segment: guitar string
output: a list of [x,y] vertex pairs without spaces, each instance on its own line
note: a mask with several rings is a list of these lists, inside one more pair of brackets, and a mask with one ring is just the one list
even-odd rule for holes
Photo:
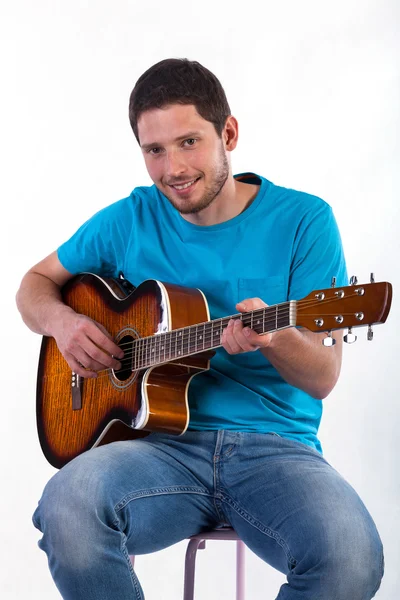
[[[121,360],[123,361],[131,357],[136,354],[138,355],[143,354],[148,350],[148,340],[153,339],[155,343],[159,343],[162,338],[162,336],[169,337],[170,346],[169,351],[171,351],[171,346],[179,344],[182,342],[183,336],[180,340],[176,339],[172,339],[172,334],[175,332],[183,331],[178,329],[153,336],[138,338],[123,345],[131,347],[131,346],[135,345],[137,348],[130,353],[126,352],[124,356]],[[204,345],[211,343],[212,338],[211,333],[206,331],[204,337]],[[274,318],[264,322],[266,325],[275,324],[277,319]],[[43,376],[46,378],[64,374],[67,371],[61,371],[50,376]],[[161,364],[163,364],[181,358],[177,354],[176,358],[170,358]],[[208,348],[204,347],[196,353],[201,353],[210,350],[211,347]],[[111,371],[114,369],[108,368],[97,371],[100,373],[104,371]],[[211,322],[205,322],[204,325],[206,326]],[[285,316],[287,317],[289,313],[288,310]],[[124,372],[119,369],[118,373]],[[249,318],[249,323],[251,322],[251,318]],[[143,348],[146,344],[147,348]],[[220,347],[220,345],[212,347]],[[118,347],[122,347],[122,343],[121,345]]]
[[[188,350],[193,350],[193,353],[198,353],[209,350],[216,346],[208,346],[213,343],[214,337],[227,328],[216,324],[211,331],[207,331],[198,339],[190,339],[190,333],[186,331],[187,335],[177,336],[171,336],[174,332],[180,330],[158,334],[154,336],[142,338],[136,338],[130,342],[123,344],[130,348],[132,352],[125,352],[124,356],[121,361],[137,356],[141,360],[140,354],[147,355],[151,351],[156,350],[156,354],[160,358],[164,353],[164,356],[170,354],[173,346],[180,347],[187,345]],[[279,326],[279,323],[277,328],[274,327],[267,331],[260,332],[261,336],[279,329],[287,328],[287,325]],[[263,325],[276,324],[276,318],[265,321]],[[181,355],[178,353],[167,360],[174,360],[179,359]],[[251,318],[248,322],[243,321],[244,326],[251,325]],[[354,315],[353,313],[342,313],[343,317]],[[184,352],[185,357],[192,352]],[[158,348],[151,348],[152,343]],[[313,315],[308,315],[309,317],[318,316],[318,314]],[[277,319],[282,321],[282,315]],[[151,345],[147,340],[153,340]],[[256,329],[253,323],[253,330],[257,330]],[[197,349],[203,345],[203,348]],[[161,362],[168,362],[166,360]]]
[[[192,325],[158,334],[135,339],[135,340],[118,345],[122,348],[135,345],[136,346],[131,355],[127,352],[121,360],[126,360],[135,354],[140,355],[140,353],[145,354],[148,350],[148,340],[154,339],[155,343],[159,343],[160,336],[164,335],[173,344],[177,345],[178,339],[172,340],[172,335],[180,331],[184,333],[187,331],[190,337],[190,330],[196,328],[203,327],[206,340],[204,340],[204,346],[211,342],[211,334],[208,338],[209,333],[214,332],[217,323],[229,322],[230,319],[241,319],[245,327],[260,316],[263,320],[263,326],[275,323],[281,318],[286,317],[290,314],[291,306],[291,302],[289,301],[269,307],[265,307],[244,313],[240,313],[214,320]],[[336,302],[343,299],[336,295],[334,297],[321,299],[312,298],[295,301],[295,307],[302,307],[312,304],[316,306],[329,303]],[[67,372],[63,370],[48,376],[43,376],[43,380],[61,375]],[[136,370],[141,370],[155,365],[147,365],[147,361],[143,364],[138,364]],[[111,368],[105,368],[97,372],[106,374],[99,377],[108,376],[108,373],[114,370]],[[222,343],[209,348],[204,348],[194,354],[199,354],[210,349],[221,347]],[[159,365],[168,363],[181,357],[177,356],[174,358],[170,358],[164,362],[158,362]],[[346,300],[353,297],[359,296],[359,294],[354,293],[346,296]],[[350,316],[355,313],[342,313],[342,316]],[[307,314],[308,317],[320,316],[320,314]],[[324,316],[329,317],[334,316],[334,313],[330,314],[324,313]],[[122,373],[130,369],[117,370],[117,373]],[[278,314],[277,307],[281,307]],[[343,329],[348,326],[345,326],[337,329]],[[183,354],[182,358],[188,356]],[[273,327],[270,331],[274,331]]]
[[[181,356],[177,355],[173,357],[167,358],[164,360],[160,360],[161,356],[164,352],[163,349],[152,363],[146,353],[149,349],[139,349],[138,355],[143,350],[144,356],[139,357],[139,364],[134,366],[136,368],[129,367],[118,370],[110,368],[106,368],[98,371],[98,377],[95,377],[96,381],[104,377],[108,377],[110,373],[115,372],[118,376],[128,372],[132,374],[152,367],[156,367],[175,363],[179,360],[183,360],[192,356],[200,355],[209,351],[212,351],[223,346],[221,344],[210,346],[194,352],[183,353]],[[122,360],[126,360],[126,357],[131,358],[127,353]],[[207,341],[211,343],[211,336]],[[145,338],[138,338],[138,342]],[[192,365],[183,365],[189,367]],[[135,355],[134,351],[131,356]],[[168,354],[167,350],[164,354]],[[351,315],[354,313],[348,313]]]
[[[266,315],[271,317],[271,322],[276,319],[277,307],[281,306],[282,307],[279,311],[278,318],[280,317],[287,316],[287,312],[291,311],[290,302],[286,302],[269,307],[265,307],[244,313],[237,313],[233,315],[196,324],[186,326],[166,332],[165,334],[171,334],[175,332],[187,330],[206,326],[211,327],[213,322],[215,324],[222,321],[228,321],[231,319],[238,320],[253,319],[256,314],[256,318],[263,315],[264,310]],[[334,298],[329,298],[322,301],[313,299],[296,301],[296,306],[301,308],[308,303],[308,305],[313,304],[317,307],[322,302],[325,304],[341,300],[341,298],[336,297]],[[138,339],[145,340],[164,334],[164,331],[162,334],[155,334]],[[121,349],[125,346],[130,346],[132,342],[127,342],[123,344],[118,344]],[[308,317],[315,317],[321,315],[313,314],[307,314]],[[358,296],[358,294],[353,294],[346,297],[347,298]],[[329,317],[334,315],[324,313],[324,315]],[[352,314],[354,313],[346,313],[346,315]]]
[[[159,351],[157,360],[153,362],[149,361],[149,357],[147,356],[149,349],[148,347],[144,348],[142,343],[142,348],[138,347],[130,354],[126,353],[122,361],[129,359],[136,354],[138,358],[138,363],[133,370],[131,366],[128,368],[118,370],[110,368],[102,369],[98,371],[98,376],[96,380],[104,377],[108,377],[110,373],[114,371],[118,374],[143,370],[151,367],[164,365],[174,361],[186,358],[222,347],[222,344],[214,345],[193,352],[185,353],[161,360],[161,354],[164,354],[164,350]],[[72,372],[63,370],[48,376],[43,376],[42,379],[46,379]],[[128,344],[133,345],[136,341],[138,345],[145,340],[150,339],[151,338],[138,338]],[[204,346],[212,342],[212,337],[211,336],[205,336]],[[343,313],[343,316],[350,316],[355,313]],[[178,340],[171,340],[173,345],[177,345]],[[157,342],[159,342],[160,336],[155,336]],[[189,340],[183,340],[184,343],[190,341]],[[166,335],[172,332],[166,332]],[[181,339],[178,343],[182,343]],[[167,354],[167,350],[165,350],[165,354]],[[275,319],[272,320],[275,324]],[[171,347],[168,350],[170,353]]]
[[[135,342],[137,353],[132,349],[132,357],[135,353],[139,355],[141,351],[145,355],[149,348],[143,346],[148,346],[147,340],[154,338],[156,343],[160,340],[160,335],[170,336],[172,339],[172,333],[180,331],[187,331],[191,328],[202,326],[206,328],[208,326],[209,330],[213,331],[216,322],[228,321],[232,318],[241,319],[245,325],[249,324],[247,321],[251,322],[252,318],[254,321],[254,315],[259,313],[270,312],[271,314],[271,318],[267,324],[276,322],[276,318],[286,317],[290,312],[290,301],[270,307],[266,307],[245,313],[236,313],[238,314],[211,321],[206,321],[206,322],[166,332],[165,333],[136,339],[132,342],[127,342],[126,345],[131,347]],[[321,300],[316,299],[312,299],[296,301],[296,307],[313,304],[317,306],[321,305],[321,301],[325,304],[341,300],[343,299],[336,296],[334,297]],[[149,364],[147,359],[143,364],[138,364],[136,370],[140,370],[154,366],[153,362]],[[104,373],[106,374],[99,377],[108,376],[108,373],[114,370],[110,368],[106,368],[98,371],[98,373]],[[164,362],[157,362],[158,365],[165,364],[181,357],[177,356],[174,358],[170,358]],[[64,373],[64,371],[48,376],[43,376],[46,378],[57,376]],[[120,374],[132,369],[124,369],[116,371]],[[210,331],[206,331],[207,343],[212,342],[211,341],[211,335],[208,339],[207,335]],[[360,295],[355,293],[345,297],[347,298],[358,296]],[[277,314],[277,306],[282,306],[279,316]],[[128,352],[121,360],[126,360],[126,358],[131,358]],[[212,348],[205,348],[196,353],[199,353],[212,349]],[[355,314],[354,313],[342,313],[342,316],[347,316]],[[313,315],[308,313],[307,317],[320,316],[319,314]],[[176,345],[179,341],[170,339],[170,341]],[[328,314],[324,313],[324,316],[334,316],[334,314]],[[216,348],[221,346],[221,344],[213,347]],[[214,323],[213,327],[211,329],[211,323]],[[121,344],[120,347],[125,346],[125,344]],[[206,343],[204,340],[204,346]],[[142,347],[140,348],[140,343]]]

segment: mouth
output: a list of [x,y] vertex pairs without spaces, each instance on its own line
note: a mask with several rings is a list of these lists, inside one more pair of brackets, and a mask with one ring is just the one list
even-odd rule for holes
[[194,179],[187,182],[181,184],[171,185],[169,186],[173,189],[179,194],[183,194],[195,187],[200,177]]

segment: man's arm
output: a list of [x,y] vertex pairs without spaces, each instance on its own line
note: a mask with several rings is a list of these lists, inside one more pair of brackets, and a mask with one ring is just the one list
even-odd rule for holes
[[[234,354],[259,350],[271,363],[285,380],[291,385],[301,389],[315,398],[322,399],[328,395],[335,385],[340,373],[342,354],[342,332],[335,332],[331,335],[336,339],[336,345],[329,347],[323,346],[322,341],[326,335],[325,333],[315,333],[302,329],[290,328],[272,333],[260,335],[244,326],[240,320],[232,320],[224,332],[222,338],[222,344],[229,354]],[[245,312],[258,309],[267,306],[259,297],[245,300],[237,305],[238,310]]]
[[73,371],[84,377],[97,377],[97,371],[107,368],[119,369],[122,365],[112,357],[122,358],[122,352],[102,326],[85,316],[79,314],[62,302],[61,288],[73,275],[63,267],[55,251],[29,270],[22,280],[16,299],[18,308],[25,323],[32,331],[48,336],[54,337],[60,350]]
[[17,306],[26,325],[33,331],[42,335],[53,336],[53,329],[63,315],[75,312],[62,302],[60,289],[73,275],[63,267],[57,257],[58,253],[54,252],[29,270],[23,278],[16,297]]
[[323,333],[314,333],[307,330],[292,327],[275,333],[271,335],[271,340],[268,346],[259,348],[261,352],[271,363],[288,383],[306,392],[315,398],[323,400],[332,390],[338,379],[340,373],[342,357],[342,334],[336,332],[331,335],[336,341],[336,345],[329,347],[323,346],[322,341],[327,335]]

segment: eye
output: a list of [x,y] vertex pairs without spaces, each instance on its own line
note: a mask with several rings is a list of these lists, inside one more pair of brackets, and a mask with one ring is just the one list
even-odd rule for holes
[[183,142],[186,144],[186,142],[189,146],[193,146],[196,142],[197,140],[194,138],[189,138]]
[[148,154],[157,155],[161,152],[158,151],[161,151],[161,148],[157,147],[153,147],[155,148],[151,148],[146,151]]

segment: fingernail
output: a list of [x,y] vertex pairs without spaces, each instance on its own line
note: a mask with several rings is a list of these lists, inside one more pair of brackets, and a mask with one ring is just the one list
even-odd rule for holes
[[244,335],[247,337],[251,336],[250,335],[250,330],[248,328],[244,328],[243,331]]

